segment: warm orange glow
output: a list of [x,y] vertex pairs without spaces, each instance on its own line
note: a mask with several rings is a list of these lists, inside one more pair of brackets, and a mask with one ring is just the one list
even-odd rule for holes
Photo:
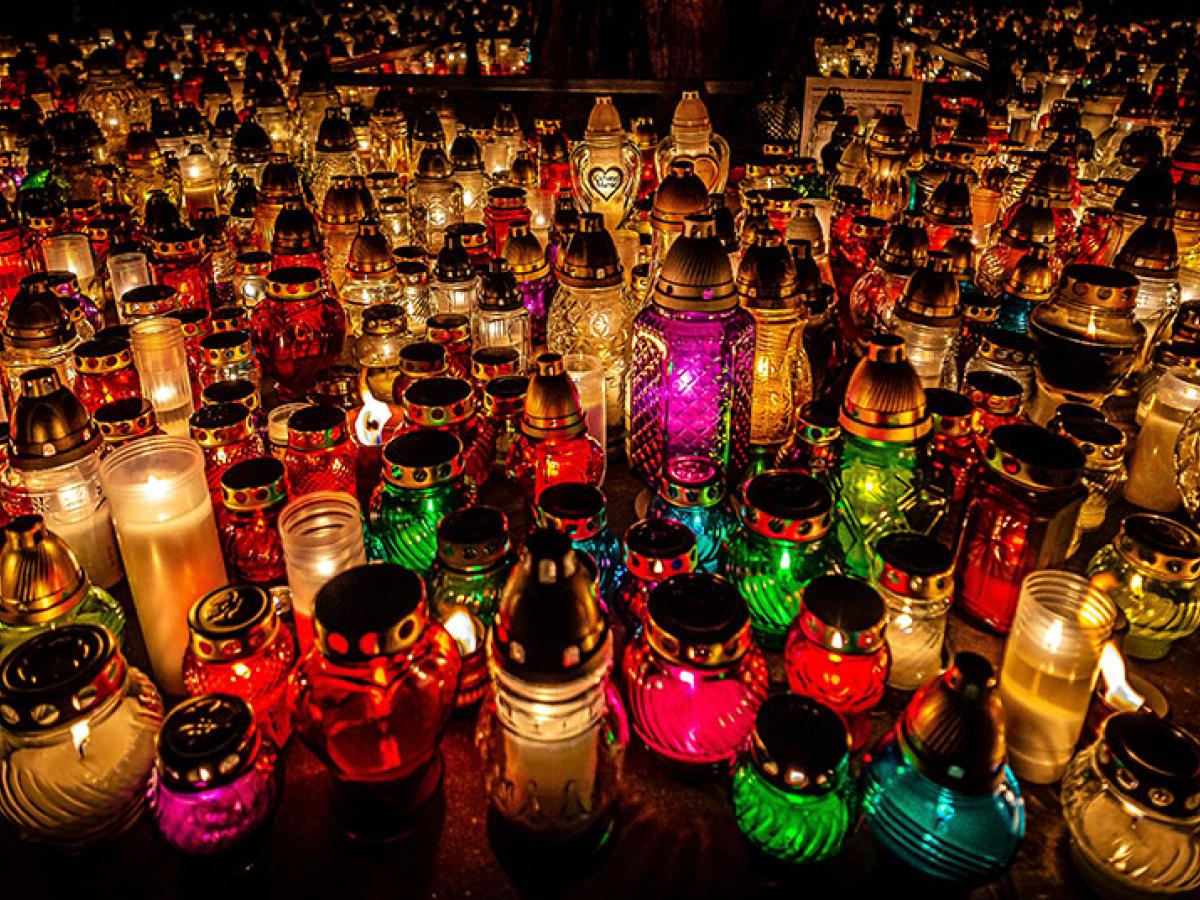
[[476,625],[470,613],[464,609],[458,609],[447,618],[444,624],[445,629],[455,640],[461,653],[465,655],[475,652],[478,646],[478,637]]
[[384,429],[391,417],[391,407],[373,397],[364,380],[359,384],[363,405],[354,423],[354,432],[359,446],[376,446],[382,444]]
[[1099,666],[1105,690],[1103,695],[1105,703],[1110,707],[1119,711],[1136,711],[1144,705],[1144,698],[1130,687],[1126,678],[1126,665],[1121,653],[1113,643],[1107,643],[1104,648],[1099,662]]

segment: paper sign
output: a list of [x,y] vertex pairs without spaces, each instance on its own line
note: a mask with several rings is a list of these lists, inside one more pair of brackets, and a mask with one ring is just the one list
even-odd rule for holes
[[811,77],[806,79],[803,107],[803,123],[800,148],[810,147],[813,124],[817,108],[832,85],[840,89],[847,108],[854,107],[861,123],[870,123],[887,104],[900,104],[905,119],[910,128],[917,128],[919,123],[923,82],[916,80],[853,79],[839,78]]

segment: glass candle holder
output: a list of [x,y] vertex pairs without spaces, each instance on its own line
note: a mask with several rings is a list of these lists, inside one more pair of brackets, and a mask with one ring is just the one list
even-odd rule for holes
[[134,288],[152,285],[152,279],[148,259],[145,253],[138,251],[109,254],[106,263],[113,299],[118,303],[118,310],[126,293]]
[[[452,637],[427,615],[424,584],[419,576],[392,564],[358,566],[342,572],[321,588],[316,599],[316,641],[293,675],[292,697],[296,732],[332,773],[335,814],[342,827],[352,836],[368,840],[390,839],[411,826],[417,814],[440,788],[443,768],[439,744],[450,717],[461,670],[461,657]],[[365,595],[376,599],[366,607],[361,602]]]
[[971,427],[981,454],[986,454],[991,433],[1001,426],[1019,424],[1025,421],[1021,413],[1021,407],[1025,396],[1021,385],[1013,378],[990,371],[968,371],[964,379],[963,392],[972,405]]
[[649,597],[660,583],[677,575],[694,572],[696,568],[696,538],[685,525],[670,519],[645,519],[630,525],[625,538],[625,570],[617,587],[615,609],[622,613],[634,632],[640,632],[645,623]]
[[1112,542],[1100,549],[1089,561],[1086,572],[1094,584],[1116,603],[1129,622],[1129,631],[1122,643],[1123,652],[1135,658],[1152,660],[1164,657],[1173,643],[1186,637],[1200,627],[1200,536],[1193,529],[1160,515],[1134,513],[1125,518]]
[[141,391],[138,373],[134,366],[131,346],[128,341],[112,338],[108,339],[95,339],[81,343],[75,349],[76,378],[74,392],[89,413],[94,413],[97,408],[105,403],[132,397],[139,397]]
[[1072,541],[1079,510],[1087,493],[1079,479],[1084,457],[1071,442],[1034,425],[1005,425],[992,432],[982,469],[973,484],[956,552],[957,609],[1000,634],[1009,632],[1024,577],[1034,570],[1062,564]]
[[264,735],[250,706],[244,699],[224,693],[211,693],[188,700],[173,709],[163,722],[149,800],[158,832],[171,847],[187,855],[204,858],[210,865],[245,844],[263,836],[272,818],[282,786],[278,767],[278,745]]
[[945,504],[933,534],[937,539],[947,543],[956,541],[961,527],[972,480],[976,477],[982,458],[971,428],[972,407],[970,401],[961,394],[938,388],[931,388],[926,391],[926,398],[933,425],[927,449],[926,466],[929,487]]
[[869,737],[870,727],[867,715],[882,698],[891,660],[884,632],[887,620],[885,604],[879,594],[866,583],[838,575],[822,575],[809,582],[802,591],[800,612],[788,632],[785,659],[789,687],[793,692],[825,703],[846,721],[853,748],[862,748]]
[[242,699],[253,707],[254,715],[263,732],[278,746],[283,747],[292,731],[287,693],[289,677],[297,657],[297,642],[294,634],[280,619],[273,600],[264,588],[236,584],[222,587],[205,595],[194,604],[189,613],[190,638],[183,665],[184,680],[189,695],[225,694]]
[[797,472],[774,470],[755,475],[740,487],[733,502],[741,522],[729,537],[725,557],[725,573],[747,602],[756,639],[766,649],[781,649],[790,626],[800,610],[802,590],[815,578],[833,570],[828,537],[831,524],[832,499],[828,489],[816,479]]
[[1175,448],[1185,421],[1200,404],[1200,372],[1182,368],[1167,370],[1158,382],[1154,398],[1142,423],[1129,465],[1129,477],[1124,488],[1124,497],[1139,507],[1163,513],[1174,512],[1182,503],[1182,497],[1175,481]]
[[995,671],[986,659],[974,653],[958,653],[947,672],[930,681],[914,695],[896,725],[866,759],[863,803],[865,818],[875,838],[895,857],[937,883],[963,888],[993,878],[1009,864],[1025,832],[1025,812],[1016,778],[1006,763],[1004,713],[997,695]]
[[398,435],[386,444],[383,452],[384,478],[373,496],[367,520],[370,558],[392,562],[422,573],[429,569],[436,556],[438,524],[448,512],[470,505],[474,498],[474,485],[464,478],[462,444],[456,436],[446,431],[418,430]]
[[177,291],[169,286],[149,284],[129,288],[117,304],[118,317],[122,324],[132,324],[143,319],[165,315],[179,310]]
[[603,214],[605,227],[611,231],[619,227],[631,208],[640,180],[641,156],[636,145],[623,129],[620,117],[610,97],[598,97],[589,117],[583,141],[576,143],[570,152],[572,192],[583,210]]
[[540,529],[529,536],[524,555],[512,574],[487,643],[491,688],[480,716],[475,738],[484,766],[485,790],[504,833],[527,847],[578,857],[604,846],[612,836],[627,733],[625,714],[611,679],[612,637],[592,580],[564,533]]
[[1074,757],[1062,779],[1061,804],[1070,835],[1072,858],[1082,878],[1100,897],[1183,895],[1200,887],[1200,820],[1194,807],[1200,794],[1200,744],[1193,735],[1149,712],[1122,712],[1107,718],[1096,741]]
[[119,602],[106,591],[93,585],[73,552],[63,539],[48,530],[41,515],[17,515],[3,529],[3,546],[0,550],[0,658],[6,656],[22,643],[43,632],[75,622],[103,625],[120,644],[124,634],[125,615]]
[[1113,601],[1082,576],[1062,571],[1046,570],[1032,573],[1023,582],[1011,633],[1006,646],[999,691],[1003,704],[1010,759],[1014,771],[1021,778],[1043,785],[1058,780],[1072,755],[1084,721],[1097,674],[1100,654],[1112,631],[1117,611]]
[[520,370],[525,370],[532,350],[530,316],[508,263],[501,257],[491,261],[483,277],[478,303],[471,316],[471,344],[474,349],[511,347],[518,350]]
[[584,552],[595,562],[597,569],[596,586],[602,600],[611,608],[625,571],[621,542],[607,524],[606,497],[596,486],[577,482],[566,482],[548,487],[539,497],[534,511],[536,523],[540,527],[562,531],[570,538],[574,549]]
[[201,448],[188,439],[152,435],[117,449],[100,464],[100,478],[111,504],[113,521],[131,591],[156,679],[170,695],[183,694],[182,659],[187,642],[187,612],[198,597],[228,582],[204,471],[204,457]]
[[281,512],[288,499],[285,484],[284,465],[278,460],[265,457],[242,460],[229,467],[220,478],[222,509],[218,517],[221,542],[227,563],[233,577],[253,584],[270,585],[285,581],[286,574],[282,542],[278,527]]
[[1127,444],[1125,432],[1101,418],[1056,415],[1049,425],[1050,430],[1071,440],[1084,455],[1084,465],[1081,478],[1088,494],[1080,509],[1076,532],[1069,555],[1074,555],[1083,533],[1098,529],[1104,524],[1109,508],[1119,495],[1127,478],[1127,471],[1125,463]]
[[188,434],[188,421],[194,410],[191,380],[181,322],[163,316],[136,321],[131,329],[131,343],[143,395],[152,403],[159,426],[169,435],[185,438]]
[[736,528],[737,520],[725,501],[725,484],[720,468],[707,459],[695,457],[679,457],[667,462],[656,494],[647,510],[647,517],[671,519],[686,526],[696,537],[696,570],[717,573],[723,544]]
[[275,379],[281,399],[296,400],[307,394],[319,372],[336,362],[341,352],[346,330],[345,314],[338,302],[324,290],[319,271],[313,268],[297,267],[276,270],[268,277],[268,299],[256,309],[252,327],[255,347],[265,372]]
[[587,432],[593,438],[602,446],[608,446],[608,437],[606,407],[606,379],[605,370],[599,358],[581,353],[565,353],[563,357],[563,366],[577,390],[583,411]]
[[202,448],[205,462],[205,474],[215,510],[221,507],[221,478],[230,467],[240,461],[260,457],[263,452],[262,439],[253,428],[251,412],[243,405],[235,403],[220,403],[200,407],[189,420],[192,439]]
[[152,262],[156,283],[170,286],[176,289],[180,307],[184,309],[195,308],[207,309],[210,304],[210,292],[214,280],[211,255],[205,250],[201,233],[195,229],[180,227],[170,230],[152,239]]
[[279,532],[286,564],[288,586],[291,590],[293,614],[300,646],[305,650],[312,645],[314,600],[318,590],[335,575],[352,567],[363,565],[367,562],[361,508],[352,494],[325,491],[311,494],[289,501],[279,516]]
[[61,299],[50,289],[46,275],[36,274],[23,279],[17,295],[9,305],[3,328],[3,349],[0,353],[0,361],[4,374],[4,405],[11,410],[14,399],[21,393],[20,376],[24,372],[41,367],[55,368],[63,385],[71,386],[75,378],[73,349],[79,341],[79,336]]
[[218,382],[244,380],[258,386],[262,379],[262,370],[253,354],[251,334],[239,327],[215,332],[203,338],[199,343],[203,356],[198,380],[205,388]]
[[9,782],[0,794],[0,813],[24,838],[77,852],[124,833],[136,823],[144,808],[147,784],[154,765],[155,739],[163,713],[161,697],[149,679],[123,659],[112,635],[97,624],[71,624],[34,637],[0,662],[0,708],[3,712],[1,768]]
[[738,828],[754,847],[773,858],[790,863],[817,862],[838,854],[849,832],[858,808],[858,797],[850,767],[847,732],[841,719],[831,709],[809,698],[778,693],[764,701],[758,711],[748,750],[742,755],[733,771],[731,790],[734,815]]
[[438,543],[437,558],[430,576],[432,613],[438,621],[446,623],[455,612],[465,610],[473,619],[482,623],[485,629],[490,625],[498,608],[503,590],[515,560],[509,540],[507,519],[501,511],[492,507],[480,505],[450,512],[438,525]]
[[674,575],[662,581],[650,592],[643,628],[625,650],[623,667],[633,728],[659,760],[688,771],[712,772],[728,764],[746,743],[754,727],[754,718],[768,691],[767,660],[751,641],[748,610],[735,588],[719,576],[697,573]]
[[887,643],[891,658],[887,685],[900,690],[916,690],[941,671],[947,617],[953,597],[953,557],[948,548],[936,540],[918,533],[895,533],[883,537],[875,547],[879,559],[878,574],[871,582],[887,607]]
[[293,497],[319,491],[355,493],[357,483],[357,464],[358,448],[350,438],[346,416],[339,408],[323,404],[315,404],[302,407],[292,412],[287,419],[287,447],[283,455],[289,494]]

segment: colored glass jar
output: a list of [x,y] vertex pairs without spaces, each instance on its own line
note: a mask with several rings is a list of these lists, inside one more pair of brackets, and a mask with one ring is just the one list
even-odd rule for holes
[[241,698],[252,706],[254,715],[264,734],[281,748],[291,734],[290,710],[288,706],[288,680],[297,658],[297,640],[289,627],[281,622],[273,600],[264,588],[242,584],[231,584],[210,592],[196,601],[187,615],[190,637],[183,664],[184,685],[191,696],[219,693]]
[[447,353],[445,348],[431,341],[423,340],[410,343],[401,348],[399,354],[399,373],[394,379],[391,385],[391,398],[396,403],[401,403],[404,393],[410,385],[419,379],[450,375],[447,365]]
[[[461,659],[452,637],[428,616],[422,578],[393,564],[352,567],[331,579],[317,594],[315,611],[316,643],[299,664],[291,682],[295,730],[332,775],[334,810],[340,825],[352,836],[367,840],[388,839],[404,832],[440,788],[443,766],[439,745],[449,719],[461,670]],[[362,597],[373,597],[375,602],[364,606]]]
[[1009,631],[1023,578],[1034,570],[1053,567],[1065,560],[1086,491],[1079,479],[1084,457],[1071,442],[1034,425],[1006,425],[993,431],[980,473],[973,483],[956,555],[957,608],[1002,635]]
[[635,630],[640,632],[646,621],[646,613],[649,597],[660,583],[676,575],[694,572],[696,568],[696,538],[686,526],[674,520],[648,518],[634,523],[627,532],[625,540],[625,569],[617,588],[615,606]]
[[733,770],[731,792],[734,814],[739,829],[753,846],[770,857],[789,863],[818,862],[838,854],[857,814],[858,794],[850,767],[847,732],[841,719],[829,708],[809,698],[776,693],[759,707],[749,745]]
[[141,395],[139,376],[133,365],[133,355],[129,342],[115,339],[95,339],[79,344],[75,349],[76,380],[72,390],[89,413],[95,413],[96,409],[105,403]]
[[572,547],[587,554],[595,563],[597,568],[596,587],[603,602],[610,608],[615,601],[617,589],[624,575],[624,556],[620,541],[608,526],[605,495],[593,485],[578,482],[563,482],[549,487],[539,495],[535,509],[537,526],[562,531],[571,539]]
[[641,157],[636,145],[623,128],[620,116],[610,96],[597,97],[589,117],[583,140],[574,144],[570,151],[571,179],[572,192],[581,210],[601,214],[606,228],[611,231],[619,228],[632,207],[640,179]]
[[428,571],[436,557],[438,524],[448,512],[470,505],[474,498],[474,485],[463,477],[462,444],[456,436],[446,431],[418,430],[399,435],[385,445],[383,455],[383,480],[372,497],[367,524],[369,557],[397,564],[421,573]]
[[141,397],[134,397],[103,404],[95,412],[93,418],[102,438],[104,454],[139,438],[164,433],[158,426],[154,410],[149,401]]
[[879,559],[878,574],[871,583],[887,607],[887,644],[891,659],[887,682],[888,686],[901,690],[914,691],[943,670],[943,649],[947,618],[953,597],[953,555],[945,545],[927,536],[916,533],[893,533],[881,539],[875,548]]
[[284,466],[278,459],[260,457],[235,463],[221,475],[222,513],[219,517],[219,529],[223,551],[232,577],[254,584],[266,585],[279,583],[285,579],[285,568],[282,544],[278,529],[279,516],[288,499]]
[[536,848],[541,860],[548,851],[573,860],[589,856],[608,842],[612,836],[628,729],[624,709],[611,679],[612,635],[592,581],[565,533],[540,529],[531,535],[506,590],[487,642],[491,688],[480,715],[475,741],[483,762],[485,789],[502,833],[518,846]]
[[287,421],[287,448],[283,455],[289,495],[295,497],[318,491],[337,491],[355,494],[358,448],[350,438],[346,415],[339,408],[325,404],[313,404],[292,412]]
[[240,254],[236,259],[233,281],[233,294],[236,301],[247,310],[253,311],[266,299],[268,276],[271,270],[271,255],[261,251],[252,251]]
[[201,857],[212,864],[238,848],[265,836],[282,790],[278,746],[264,735],[247,700],[225,693],[211,693],[188,700],[173,709],[163,722],[153,780],[150,789],[150,805],[158,832],[171,847],[187,855]]
[[[1100,417],[1062,415],[1064,403],[1049,424],[1050,430],[1071,440],[1085,457],[1081,478],[1088,494],[1079,512],[1076,535],[1069,555],[1074,555],[1082,533],[1100,528],[1104,523],[1109,508],[1119,495],[1127,479],[1125,461],[1127,444],[1124,431]],[[1090,412],[1097,412],[1088,407],[1083,407]]]
[[[159,425],[168,433],[181,437],[187,435],[187,422],[194,410],[198,384],[194,384],[188,346],[183,323],[173,316],[154,317],[138,321],[131,326],[130,334],[135,363],[139,376],[142,393],[152,403]],[[200,309],[187,312],[205,312]]]
[[610,440],[619,440],[624,428],[624,399],[631,325],[638,307],[625,283],[620,259],[611,234],[605,230],[600,214],[580,214],[578,226],[557,258],[556,269],[559,287],[549,311],[546,335],[547,346],[555,353],[580,353],[595,356],[604,366],[606,419]]
[[1071,762],[1062,780],[1061,804],[1070,835],[1072,860],[1084,881],[1100,896],[1109,897],[1183,895],[1200,887],[1200,817],[1195,809],[1200,799],[1200,742],[1185,730],[1148,712],[1123,712],[1107,718],[1097,741],[1080,752]]
[[531,353],[530,316],[517,289],[517,282],[506,261],[502,259],[493,259],[483,277],[477,308],[473,312],[471,321],[472,337],[471,342],[476,351],[491,348],[513,348],[517,350],[519,371],[524,371]]
[[973,371],[966,374],[963,391],[972,405],[971,429],[981,453],[985,453],[992,433],[997,427],[1020,424],[1025,420],[1020,411],[1025,394],[1021,387],[1013,378],[988,371]]
[[262,440],[252,427],[251,414],[243,405],[231,403],[224,403],[202,407],[190,417],[190,426],[192,438],[201,448],[204,454],[205,475],[213,501],[214,508],[220,508],[221,498],[221,478],[230,467],[238,462],[261,456],[264,451]]
[[450,313],[439,313],[428,318],[426,335],[428,340],[440,346],[445,350],[447,374],[460,378],[469,378],[471,369],[471,340],[470,319],[468,314]]
[[748,461],[754,346],[754,317],[739,307],[726,251],[713,232],[712,218],[691,217],[684,233],[671,248],[655,283],[653,302],[635,317],[630,355],[627,452],[633,472],[647,484],[657,484],[665,460],[682,455],[708,457],[728,471],[740,471]]
[[752,477],[737,490],[733,502],[741,523],[728,539],[725,558],[725,572],[747,603],[756,640],[767,649],[781,649],[789,627],[800,610],[800,593],[811,580],[832,570],[834,566],[828,538],[831,522],[832,499],[828,489],[811,476],[784,470],[771,470]]
[[932,388],[926,391],[926,398],[933,425],[925,459],[929,488],[944,504],[936,528],[936,536],[949,545],[957,538],[964,514],[970,485],[983,459],[971,429],[972,405],[966,397],[948,390]]
[[480,505],[449,512],[439,524],[437,557],[430,575],[431,610],[435,618],[444,623],[456,612],[462,610],[486,627],[490,626],[497,610],[503,590],[515,560],[509,540],[507,519],[501,511],[492,507]]
[[440,145],[427,144],[419,153],[415,178],[410,193],[410,211],[415,239],[431,252],[441,246],[450,226],[464,221],[464,200],[462,187],[453,180],[451,163]]
[[726,502],[725,482],[719,467],[710,460],[700,457],[678,457],[666,462],[656,496],[652,499],[647,512],[647,518],[662,518],[676,521],[686,526],[696,538],[696,570],[717,573],[724,542],[736,527],[736,518]]
[[1124,497],[1139,507],[1163,513],[1173,512],[1182,504],[1182,497],[1175,480],[1175,449],[1186,420],[1200,404],[1200,372],[1179,366],[1168,371],[1159,379],[1154,395],[1140,428],[1129,465],[1129,477],[1124,487]]
[[865,582],[839,575],[820,575],[809,582],[800,592],[800,610],[787,635],[785,663],[789,687],[794,693],[821,701],[843,717],[851,737],[851,746],[856,749],[866,745],[870,732],[868,714],[882,698],[892,658],[884,636],[887,617],[885,604],[879,594]]
[[682,767],[686,771],[714,771],[730,762],[746,742],[754,726],[754,718],[768,691],[766,659],[751,640],[747,608],[735,588],[719,576],[698,573],[674,575],[663,580],[650,591],[643,619],[645,626],[625,650],[623,665],[633,728],[655,755],[669,765]]
[[1088,563],[1087,574],[1118,606],[1129,620],[1129,631],[1121,646],[1125,653],[1136,658],[1152,660],[1162,658],[1176,641],[1183,639],[1200,627],[1200,535],[1187,526],[1160,515],[1135,513],[1126,517],[1113,541],[1097,552]]
[[0,361],[5,375],[4,396],[6,408],[11,409],[14,401],[21,393],[20,375],[32,369],[50,367],[57,371],[62,384],[70,386],[75,380],[74,349],[80,340],[60,299],[50,289],[42,275],[32,275],[23,280],[17,295],[9,306],[3,328],[3,350],[0,354]]
[[1025,812],[1017,781],[1006,764],[1003,714],[996,691],[995,671],[985,658],[972,653],[958,653],[949,669],[915,693],[896,725],[867,759],[863,801],[866,820],[875,838],[896,857],[914,869],[942,883],[967,886],[993,878],[1008,865],[1025,833]]
[[839,470],[842,447],[842,431],[839,422],[839,409],[836,403],[824,401],[807,403],[797,410],[792,433],[776,455],[777,468],[795,469],[830,484],[830,480]]
[[479,485],[497,471],[503,471],[509,454],[519,436],[529,378],[512,374],[511,376],[498,376],[488,382],[483,391],[481,423],[474,444],[467,451],[468,459],[465,465],[468,471],[477,474]]
[[538,355],[535,374],[529,381],[519,433],[511,447],[506,465],[509,474],[520,486],[528,502],[535,503],[545,489],[555,484],[571,482],[599,485],[603,479],[605,468],[605,453],[598,441],[588,433],[578,390],[565,370],[562,357],[554,352]]
[[438,251],[433,270],[432,289],[435,308],[432,312],[471,315],[476,304],[480,283],[476,271],[459,235],[448,234],[443,245]]
[[265,372],[276,381],[279,394],[285,400],[299,399],[310,390],[318,372],[334,364],[341,353],[346,327],[345,315],[337,301],[324,291],[318,270],[310,268],[291,268],[273,271],[268,280],[268,298],[255,312],[252,328],[255,347]]
[[202,233],[194,229],[179,227],[156,236],[151,240],[152,266],[156,283],[174,288],[179,308],[185,309],[194,308],[207,309],[210,304],[210,293],[213,282],[211,255],[204,249]]
[[119,835],[134,825],[144,808],[147,784],[154,766],[155,738],[163,715],[162,702],[151,680],[124,660],[113,636],[99,624],[72,624],[35,636],[0,662],[0,731],[4,738],[0,761],[5,786],[0,791],[0,814],[28,840],[78,851]]
[[500,257],[507,241],[510,228],[516,224],[529,225],[531,213],[526,203],[526,193],[524,189],[509,185],[501,185],[487,190],[487,205],[483,212],[483,219],[487,232],[489,250],[492,256]]
[[500,376],[519,375],[524,368],[520,355],[515,347],[489,347],[473,350],[471,357],[471,380],[475,388],[476,398],[481,401],[484,389],[491,380]]
[[106,591],[93,585],[73,552],[61,538],[47,529],[41,515],[17,515],[4,527],[4,543],[0,553],[0,659],[37,634],[76,622],[101,625],[120,643],[124,635],[125,615],[119,603]]
[[545,346],[547,339],[547,321],[552,299],[556,296],[557,280],[547,260],[546,252],[538,238],[527,225],[515,224],[509,228],[507,239],[502,248],[502,255],[507,261],[516,279],[518,292],[529,315],[531,331],[531,343],[534,348]]
[[219,382],[243,380],[259,386],[262,378],[262,370],[254,356],[250,333],[239,328],[216,332],[203,338],[200,343],[203,357],[198,379],[205,388]]
[[1034,344],[1027,335],[1008,332],[995,328],[989,328],[980,334],[978,349],[965,364],[963,384],[965,389],[965,378],[973,372],[982,371],[1009,377],[1020,385],[1025,399],[1032,398],[1036,386],[1034,364]]
[[[888,332],[897,305],[910,278],[928,260],[928,238],[919,218],[897,224],[892,228],[885,243],[870,268],[854,283],[849,295],[847,320],[843,324],[848,344],[853,347],[861,347],[873,336]],[[868,223],[859,223],[859,227],[875,227],[876,219]]]

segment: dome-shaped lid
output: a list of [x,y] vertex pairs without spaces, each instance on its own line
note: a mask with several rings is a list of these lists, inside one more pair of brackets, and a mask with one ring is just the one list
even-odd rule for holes
[[810,245],[812,256],[817,257],[825,255],[827,251],[825,237],[820,221],[817,216],[815,207],[812,203],[802,202],[797,205],[794,215],[788,224],[785,236],[785,240],[790,246],[801,240],[807,241]]
[[888,104],[881,113],[871,132],[866,144],[868,152],[889,156],[902,156],[910,151],[913,143],[913,133],[904,119],[902,108],[899,104]]
[[317,645],[323,655],[330,659],[357,662],[404,653],[419,639],[427,624],[426,602],[424,580],[417,574],[391,562],[352,567],[336,575],[318,590],[314,606],[314,621]]
[[896,734],[905,755],[923,775],[942,787],[965,794],[980,795],[991,793],[1002,777],[1006,759],[1005,729],[1003,711],[996,691],[997,677],[987,658],[971,652],[957,653],[950,668],[917,690],[896,726]]
[[1177,276],[1179,267],[1178,245],[1171,219],[1157,216],[1151,216],[1128,237],[1114,261],[1115,267],[1141,278],[1172,278]]
[[304,203],[297,199],[289,199],[275,219],[271,245],[272,255],[298,255],[319,252],[323,244],[319,227],[316,218]]
[[695,173],[693,162],[687,159],[676,159],[671,162],[668,174],[663,178],[655,192],[650,221],[656,227],[671,231],[681,231],[688,216],[707,213],[710,204],[707,186]]
[[335,225],[358,224],[364,217],[374,212],[374,202],[363,178],[357,175],[347,176],[335,175],[321,203],[321,220],[326,225]]
[[921,381],[908,359],[904,340],[894,335],[887,334],[871,337],[866,356],[858,363],[848,383],[839,419],[842,428],[848,433],[863,439],[894,443],[907,443],[920,439],[929,433],[931,425]]
[[653,151],[659,142],[659,137],[653,117],[636,117],[631,122],[631,132],[635,143],[640,151]]
[[580,561],[568,537],[561,531],[539,529],[530,534],[520,560],[509,577],[502,596],[491,636],[491,660],[502,672],[528,682],[559,683],[586,675],[607,662],[609,642],[608,622],[597,596],[594,580]]
[[440,181],[452,179],[453,169],[449,158],[446,154],[443,145],[439,144],[426,144],[419,153],[417,164],[417,175],[418,179]]
[[1052,297],[1059,281],[1051,266],[1049,251],[1045,246],[1034,246],[1021,256],[1016,265],[1005,275],[1003,286],[1005,292],[1021,299],[1036,302],[1042,302]]
[[475,278],[475,268],[464,246],[461,235],[454,232],[447,232],[444,237],[443,247],[438,251],[433,271],[436,278],[443,282],[465,283]]
[[950,325],[960,314],[959,300],[960,292],[957,278],[949,270],[949,257],[940,252],[931,252],[926,265],[917,269],[906,283],[896,311],[897,316],[907,320],[934,325]]
[[711,120],[706,106],[697,91],[684,90],[674,110],[672,122],[672,130],[684,132],[711,132]]
[[1039,195],[1032,195],[1018,206],[1003,231],[1003,237],[1012,244],[1022,247],[1038,245],[1053,247],[1058,239],[1054,214],[1045,198]]
[[949,271],[962,279],[972,277],[975,270],[975,247],[971,237],[971,230],[967,228],[958,228],[950,239],[945,242],[942,249],[949,259]]
[[595,213],[580,213],[578,227],[570,236],[564,250],[558,254],[557,273],[559,282],[570,287],[589,288],[604,288],[616,286],[622,282],[622,270],[615,244],[610,233],[605,229],[602,215]]
[[89,414],[71,390],[62,384],[55,368],[39,367],[20,374],[21,393],[16,401],[11,420],[11,463],[14,468],[21,471],[49,469],[75,462],[94,452],[100,445],[102,439]]
[[[352,276],[376,276],[385,275],[396,270],[397,266],[387,239],[374,219],[364,219],[360,224],[356,234],[351,243],[346,265],[347,272]],[[420,266],[423,273],[425,266]]]
[[1149,162],[1136,173],[1125,185],[1113,205],[1116,212],[1145,216],[1169,216],[1173,214],[1175,203],[1175,189],[1169,160],[1157,159]]
[[481,172],[483,168],[482,151],[479,143],[471,133],[465,129],[461,129],[449,147],[449,157],[454,172]]
[[232,151],[235,161],[242,163],[252,163],[265,162],[270,158],[272,151],[272,143],[270,137],[253,116],[247,116],[245,120],[240,123],[233,134],[232,145]]
[[503,258],[507,261],[512,272],[519,282],[532,281],[545,276],[549,270],[545,250],[537,237],[526,223],[517,223],[510,226],[502,252]]
[[534,372],[527,390],[521,428],[524,434],[536,440],[544,439],[553,436],[571,436],[583,434],[587,429],[577,388],[565,369],[561,355],[554,353],[543,353],[536,358]]
[[585,140],[593,140],[597,138],[616,137],[624,134],[621,118],[610,96],[598,96],[590,113],[585,132]]
[[274,153],[264,167],[259,182],[259,192],[263,199],[269,202],[280,203],[289,198],[302,198],[301,181],[299,171],[286,154]]
[[443,144],[445,137],[443,126],[436,110],[426,105],[417,115],[413,121],[411,136],[414,147],[423,144]]
[[4,529],[4,543],[0,551],[0,623],[16,627],[28,627],[59,619],[84,600],[91,586],[79,562],[64,540],[47,530],[42,515],[23,515],[15,517]]
[[920,216],[906,213],[890,230],[879,256],[880,265],[890,273],[900,275],[910,275],[918,268],[926,263],[929,251],[929,240],[924,221]]
[[713,221],[710,215],[688,217],[685,221],[684,232],[674,243],[668,252],[654,286],[654,302],[660,306],[677,311],[699,311],[718,312],[733,308],[738,302],[727,252],[713,231]]
[[493,258],[482,278],[478,305],[479,309],[491,311],[515,311],[523,308],[523,300],[518,292],[516,279],[507,262],[502,258]]
[[772,229],[760,229],[753,237],[742,258],[736,277],[737,292],[743,305],[751,309],[788,309],[797,307],[799,298],[799,286],[797,282],[797,266],[791,252],[784,246],[780,234]]
[[[647,599],[645,624],[649,643],[660,656],[689,667],[712,668],[727,666],[744,656],[752,647],[748,609],[737,589],[723,577],[704,572],[691,572],[655,579],[659,582]],[[659,524],[668,523],[687,528],[671,520],[650,520]]]
[[8,309],[4,327],[4,344],[9,347],[33,350],[55,348],[69,343],[75,338],[75,330],[61,299],[51,289],[44,274],[40,273],[22,279],[19,288]]
[[1040,196],[1045,198],[1052,209],[1069,209],[1076,201],[1075,193],[1076,183],[1070,166],[1059,158],[1051,157],[1042,163],[1028,185],[1026,192],[1027,196]]
[[1129,133],[1122,139],[1116,155],[1124,166],[1140,169],[1150,162],[1162,157],[1164,152],[1163,143],[1157,128],[1150,126],[1145,126]]
[[172,709],[163,720],[158,739],[158,775],[171,790],[182,793],[199,793],[229,785],[248,771],[258,756],[261,739],[250,704],[242,698],[228,694],[214,693],[190,698]]
[[956,167],[951,169],[934,190],[925,206],[925,212],[929,222],[935,225],[947,227],[971,226],[973,220],[971,202],[971,190],[965,169]]
[[777,788],[787,793],[809,796],[825,794],[838,787],[838,771],[844,767],[849,753],[850,737],[842,720],[833,710],[815,700],[790,693],[777,693],[768,697],[758,709],[750,745],[750,757],[757,772]]

